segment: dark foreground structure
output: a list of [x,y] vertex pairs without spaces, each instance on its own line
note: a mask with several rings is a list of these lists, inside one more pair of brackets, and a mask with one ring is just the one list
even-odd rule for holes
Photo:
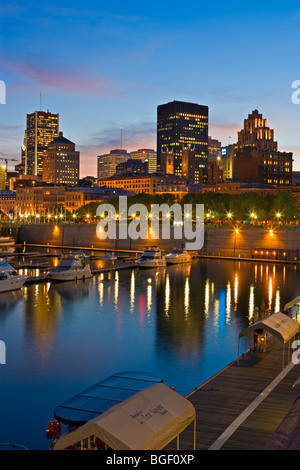
[[[284,347],[278,341],[274,340],[270,344],[266,351],[251,351],[229,365],[192,392],[186,397],[194,406],[196,410],[196,450],[235,450],[300,449],[300,399],[300,390],[294,385],[300,374],[300,366],[287,361],[289,353],[287,343]],[[190,426],[180,435],[180,448],[191,451],[193,443],[193,430]],[[174,449],[176,444],[172,442],[168,449]],[[283,353],[285,358],[285,362],[283,367]]]

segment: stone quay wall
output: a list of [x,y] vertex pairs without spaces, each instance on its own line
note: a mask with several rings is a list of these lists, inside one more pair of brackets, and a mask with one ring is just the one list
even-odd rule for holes
[[[289,228],[275,228],[272,234],[268,228],[254,227],[241,227],[238,232],[229,227],[206,226],[204,233],[204,244],[199,254],[224,257],[259,258],[269,257],[279,259],[288,259],[293,260],[298,259],[298,250],[300,250],[300,228],[293,227]],[[158,245],[167,252],[173,249],[184,247],[187,240],[184,238],[176,241],[172,228],[170,239],[166,240],[162,239],[135,240],[129,239],[101,240],[97,237],[95,224],[74,224],[55,225],[47,224],[24,224],[19,227],[17,242],[22,244],[51,245],[68,247],[95,248],[112,251],[123,250],[142,251],[145,246],[154,244]]]

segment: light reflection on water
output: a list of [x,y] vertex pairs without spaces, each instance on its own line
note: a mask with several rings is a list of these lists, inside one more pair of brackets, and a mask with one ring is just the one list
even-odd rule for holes
[[47,448],[48,444],[45,435],[46,423],[53,418],[53,410],[56,405],[105,377],[120,370],[143,370],[159,375],[168,384],[184,395],[237,357],[238,333],[255,319],[256,308],[278,311],[290,300],[299,295],[299,275],[297,266],[210,260],[199,260],[187,265],[175,266],[160,269],[140,270],[132,269],[100,274],[85,282],[45,283],[26,286],[19,292],[0,295],[0,338],[6,342],[8,364],[0,366],[0,413],[1,417],[0,442],[18,442],[30,448]]

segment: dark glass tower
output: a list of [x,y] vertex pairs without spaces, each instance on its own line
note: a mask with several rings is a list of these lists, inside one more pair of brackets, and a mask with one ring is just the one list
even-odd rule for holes
[[195,151],[195,183],[199,183],[201,178],[200,175],[201,171],[207,167],[208,151],[208,108],[209,107],[187,102],[174,101],[169,103],[157,106],[157,151],[158,169],[160,169],[161,156],[161,152],[167,149],[174,152],[174,174],[178,176],[182,176],[182,154],[183,148],[192,147]]

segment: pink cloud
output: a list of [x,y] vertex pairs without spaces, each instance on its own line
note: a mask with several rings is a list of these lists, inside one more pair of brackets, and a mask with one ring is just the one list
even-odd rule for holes
[[[96,176],[97,172],[97,156],[103,154],[109,153],[113,149],[120,148],[120,139],[115,134],[115,128],[107,129],[103,132],[103,137],[98,138],[92,137],[90,138],[91,144],[87,144],[78,142],[76,144],[76,149],[80,151],[80,171],[81,177],[88,175],[92,176]],[[156,133],[151,128],[147,129],[148,124],[151,126],[151,123],[142,123],[139,128],[132,125],[130,129],[125,129],[124,136],[122,144],[122,148],[127,150],[128,153],[143,148],[147,148],[156,150]]]
[[[67,93],[101,97],[120,98],[122,97],[117,93],[115,85],[113,82],[105,77],[89,76],[78,72],[78,70],[71,70],[69,69],[67,73],[61,72],[50,72],[36,64],[25,62],[12,62],[6,61],[3,65],[8,69],[28,79],[60,90]],[[24,87],[28,87],[28,82],[24,84],[18,83],[18,86]]]

